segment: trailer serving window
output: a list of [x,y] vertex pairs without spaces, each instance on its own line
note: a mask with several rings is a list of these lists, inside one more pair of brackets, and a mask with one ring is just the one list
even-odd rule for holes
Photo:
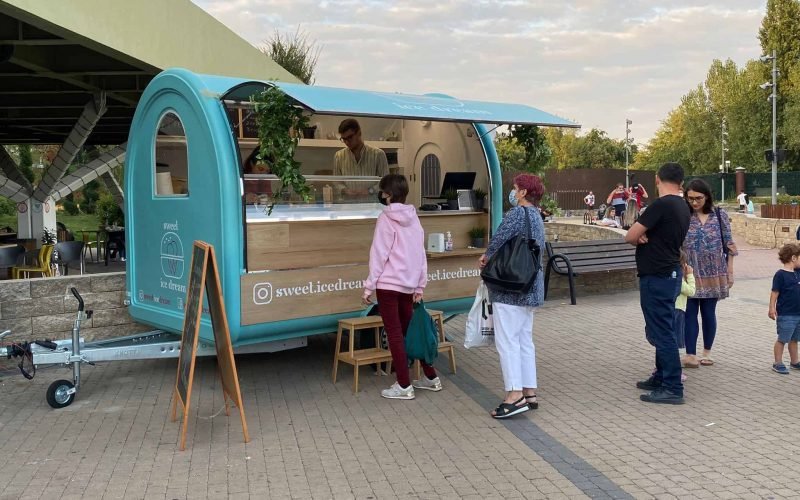
[[188,196],[188,149],[184,127],[178,115],[174,112],[166,112],[160,120],[155,140],[155,150],[153,166],[153,182],[155,197],[161,197]]

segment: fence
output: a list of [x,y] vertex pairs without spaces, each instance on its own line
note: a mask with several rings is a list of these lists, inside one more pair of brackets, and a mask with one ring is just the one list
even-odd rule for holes
[[761,206],[761,218],[778,219],[800,219],[800,205],[793,205],[786,204],[772,205],[766,204]]
[[[747,172],[745,175],[745,192],[752,196],[771,196],[771,173],[767,172],[751,173]],[[800,172],[778,172],[777,177],[777,192],[783,194],[800,195]],[[704,180],[710,185],[713,195],[716,200],[723,199],[721,191],[721,186],[722,182],[720,174],[706,175],[690,176],[687,180],[694,178],[699,178]],[[724,174],[725,184],[725,199],[731,200],[738,194],[735,190],[735,173]]]

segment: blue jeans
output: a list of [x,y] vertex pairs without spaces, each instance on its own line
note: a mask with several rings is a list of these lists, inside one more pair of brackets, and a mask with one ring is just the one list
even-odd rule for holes
[[702,328],[704,349],[709,350],[712,348],[717,329],[716,308],[718,302],[718,298],[688,298],[686,308],[685,330],[686,338],[686,352],[690,355],[696,355],[696,346],[699,333],[698,310],[702,318]]
[[679,396],[683,397],[683,385],[681,381],[681,366],[677,342],[674,330],[674,319],[675,301],[680,292],[682,275],[680,267],[668,277],[648,275],[639,277],[640,291],[640,302],[645,321],[648,340],[656,347],[656,371],[654,375],[654,379],[661,382],[662,387]]

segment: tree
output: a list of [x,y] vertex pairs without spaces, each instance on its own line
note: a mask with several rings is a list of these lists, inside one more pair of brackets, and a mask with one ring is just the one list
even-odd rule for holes
[[32,157],[31,146],[29,145],[19,145],[19,169],[23,176],[28,179],[28,181],[32,183],[34,180],[34,175],[32,167],[33,163]]
[[800,0],[767,0],[766,12],[759,30],[759,38],[764,55],[771,55],[773,50],[777,50],[777,63],[780,74],[784,78],[788,76],[800,57]]
[[321,48],[317,46],[315,41],[309,40],[308,34],[301,31],[299,26],[293,35],[283,34],[276,30],[273,36],[267,41],[265,46],[260,47],[261,52],[306,84],[314,84],[314,74]]
[[509,134],[499,133],[495,140],[495,145],[502,170],[525,171],[536,173],[541,173],[550,162],[551,150],[544,134],[538,126],[515,126]]

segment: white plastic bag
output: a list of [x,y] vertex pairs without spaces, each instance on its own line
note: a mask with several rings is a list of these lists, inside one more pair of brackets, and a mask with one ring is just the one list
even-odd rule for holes
[[467,318],[464,348],[492,346],[494,343],[494,333],[492,315],[492,306],[489,300],[488,290],[485,284],[481,281],[476,294],[475,300]]

